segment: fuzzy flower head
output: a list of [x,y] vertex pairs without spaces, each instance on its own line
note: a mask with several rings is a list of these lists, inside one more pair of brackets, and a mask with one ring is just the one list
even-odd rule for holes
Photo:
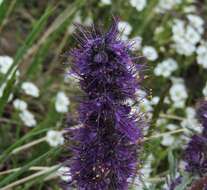
[[79,30],[77,33],[77,37],[80,42],[79,47],[73,50],[71,54],[73,59],[72,71],[81,78],[80,83],[82,90],[88,95],[90,99],[96,98],[104,95],[104,96],[114,100],[122,101],[128,98],[132,98],[136,90],[139,86],[137,80],[135,76],[135,71],[140,70],[140,65],[134,64],[136,57],[134,57],[130,51],[130,45],[119,40],[118,37],[118,28],[116,22],[107,33],[103,33],[94,27],[85,29],[82,26],[78,26]]
[[136,63],[137,59],[131,50],[131,45],[126,42],[121,41],[118,35],[118,26],[116,20],[106,34],[93,26],[89,27],[77,26],[76,38],[79,43],[77,47],[71,51],[72,63],[72,71],[80,80],[80,85],[85,94],[86,98],[81,103],[79,109],[79,116],[82,127],[75,130],[69,131],[70,139],[72,139],[70,150],[72,149],[73,156],[66,165],[71,169],[72,184],[79,189],[86,190],[105,190],[112,189],[127,190],[129,186],[129,182],[135,177],[138,166],[138,154],[140,150],[139,146],[142,139],[141,129],[143,126],[143,120],[137,116],[132,115],[130,106],[126,103],[129,98],[134,99],[136,98],[135,92],[139,89],[139,82],[136,73],[141,71],[143,65]]

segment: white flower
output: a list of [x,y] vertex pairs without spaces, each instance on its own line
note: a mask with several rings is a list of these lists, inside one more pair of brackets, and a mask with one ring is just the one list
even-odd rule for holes
[[185,40],[184,42],[184,39],[181,39],[180,42],[179,42],[174,45],[174,49],[175,48],[177,53],[183,55],[187,56],[191,56],[195,51],[196,49],[195,45],[194,45],[187,41]]
[[140,50],[142,42],[142,37],[138,36],[130,40],[131,42],[132,40],[131,45],[132,43],[131,48],[133,51]]
[[199,32],[195,30],[192,26],[188,25],[186,29],[186,32],[185,37],[187,41],[193,44],[196,44],[200,41],[201,37],[202,36],[198,33]]
[[170,77],[173,71],[174,72],[178,67],[177,62],[173,59],[171,58],[169,58],[163,61],[159,64],[157,66],[154,70],[154,74],[157,76],[162,76],[166,78]]
[[147,3],[147,0],[131,0],[129,1],[131,5],[131,6],[136,8],[138,12],[139,11],[142,11],[145,7]]
[[173,35],[172,38],[174,42],[173,46],[176,50],[176,52],[182,55],[189,56],[193,54],[196,50],[196,45],[201,39],[201,29],[195,27],[195,23],[194,25],[190,23],[191,24],[186,25],[184,21],[177,19],[175,19],[172,28]]
[[204,27],[203,29],[204,21],[201,17],[200,17],[196,15],[190,14],[188,15],[187,16],[187,17],[191,25],[201,34],[204,32]]
[[203,90],[202,91],[203,95],[207,97],[207,82]]
[[197,117],[196,116],[196,112],[194,108],[192,107],[187,107],[185,111],[186,113],[186,117],[190,119]]
[[156,96],[154,96],[151,100],[151,104],[153,105],[157,105],[160,99],[160,97]]
[[135,93],[137,101],[140,101],[147,96],[147,94],[144,90],[138,89],[138,91],[137,89]]
[[200,124],[196,118],[196,113],[195,109],[191,107],[187,107],[185,110],[186,118],[181,122],[181,126],[184,128],[193,130],[200,133],[202,130],[202,128]]
[[25,94],[35,97],[38,97],[39,95],[39,90],[36,85],[31,82],[26,82],[22,83],[21,89],[22,88],[24,90]]
[[151,61],[155,61],[158,57],[158,54],[155,48],[151,46],[144,46],[142,51],[144,56],[149,60]]
[[27,103],[24,101],[19,99],[15,99],[13,103],[14,108],[18,110],[23,111],[27,109]]
[[163,26],[160,26],[156,27],[154,34],[155,33],[157,35],[158,35],[164,31],[164,27]]
[[0,56],[0,73],[5,74],[7,73],[9,69],[12,65],[13,63],[13,59],[11,57],[7,56]]
[[110,5],[111,4],[111,0],[101,0],[101,3],[104,5]]
[[171,104],[171,102],[169,96],[166,96],[164,99],[164,103],[167,104]]
[[179,127],[177,125],[173,124],[167,124],[166,127],[168,129],[171,131],[173,131],[177,129]]
[[175,38],[175,41],[180,39],[180,37],[184,36],[185,30],[185,25],[184,21],[177,19],[175,19],[174,22],[173,27],[172,25],[173,38]]
[[170,10],[176,5],[181,3],[181,0],[160,0],[156,8],[156,11],[160,13],[163,13]]
[[158,118],[156,122],[156,125],[159,126],[165,125],[167,122],[168,121],[164,118]]
[[59,131],[51,130],[47,132],[46,139],[47,142],[50,146],[54,147],[64,144],[64,138],[61,132]]
[[174,107],[181,108],[183,107],[188,96],[186,88],[184,84],[185,83],[174,83],[170,89],[169,94],[170,92],[170,96],[172,100],[174,103]]
[[63,166],[59,168],[57,172],[57,174],[62,180],[66,182],[70,182],[72,180],[71,171],[70,173],[70,168],[68,167]]
[[59,92],[58,93],[56,97],[55,105],[56,111],[60,113],[64,113],[68,112],[68,106],[70,103],[69,99],[68,98],[65,94],[65,93],[61,91]]
[[171,135],[164,135],[162,139],[161,144],[164,146],[171,146],[175,141],[175,137],[174,137]]
[[197,55],[197,63],[203,66],[203,68],[206,68],[207,70],[207,42],[203,42],[197,49],[196,51]]
[[140,105],[141,110],[144,112],[149,112],[153,111],[153,109],[151,105],[151,102],[147,99],[145,98],[141,100],[139,105]]
[[127,22],[123,21],[119,21],[121,22],[118,22],[118,29],[120,33],[121,31],[122,36],[121,36],[123,40],[129,39],[128,38],[128,37],[130,34],[132,30],[132,26]]
[[195,13],[196,11],[196,6],[192,5],[188,6],[185,6],[183,9],[184,13]]
[[[196,120],[198,119],[192,118],[188,118],[184,119],[181,123],[181,126],[186,129],[190,129],[196,132],[201,133],[202,131],[202,127],[198,121]],[[190,134],[188,133],[190,132],[186,131],[187,134]]]
[[36,125],[36,121],[33,114],[27,110],[23,110],[19,115],[21,119],[24,123],[26,126],[30,127],[34,127]]

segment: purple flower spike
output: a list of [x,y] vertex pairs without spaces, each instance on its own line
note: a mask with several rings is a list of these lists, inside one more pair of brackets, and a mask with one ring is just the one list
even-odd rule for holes
[[203,126],[203,131],[201,134],[195,135],[192,137],[185,151],[185,158],[184,158],[186,162],[186,171],[187,171],[195,175],[203,176],[207,174],[207,103],[206,101],[202,101],[204,102],[201,102],[199,107],[197,110],[197,114],[200,121]]
[[72,156],[66,164],[71,170],[72,181],[71,184],[80,190],[127,190],[129,187],[129,181],[136,176],[138,165],[138,154],[140,150],[142,138],[142,133],[141,131],[144,126],[141,116],[135,116],[131,114],[131,108],[125,103],[128,98],[134,99],[136,90],[140,88],[137,73],[141,72],[142,65],[134,62],[138,59],[134,57],[129,44],[118,39],[118,35],[117,22],[115,21],[109,31],[105,33],[94,26],[90,27],[77,26],[76,38],[79,43],[76,48],[71,51],[72,65],[72,71],[80,80],[81,89],[86,93],[86,99],[80,105],[79,111],[80,121],[83,127],[69,132],[68,136],[72,141]]
[[188,145],[185,152],[185,160],[187,164],[186,166],[186,170],[191,173],[200,175],[202,176],[207,173],[207,153],[206,155],[207,147],[207,138],[206,138],[201,135],[194,135]]

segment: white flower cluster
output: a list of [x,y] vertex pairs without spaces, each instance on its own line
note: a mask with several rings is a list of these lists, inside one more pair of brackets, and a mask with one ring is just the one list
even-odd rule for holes
[[121,22],[118,22],[118,29],[121,34],[122,41],[123,40],[127,40],[129,35],[130,35],[132,30],[132,26],[127,22],[123,21],[119,21]]
[[[19,116],[24,124],[28,127],[34,127],[37,123],[33,114],[27,109],[28,107],[27,103],[24,101],[19,99],[15,99],[13,102],[13,105],[15,109],[19,111]],[[39,90],[36,86],[36,85],[30,82],[23,82],[21,86],[21,88],[24,92],[26,94],[35,97],[39,97]]]
[[68,107],[70,103],[70,101],[63,91],[59,91],[61,92],[58,92],[56,97],[55,104],[56,111],[60,113],[64,113],[68,112]]
[[170,96],[172,101],[173,101],[173,106],[176,108],[183,108],[185,106],[185,102],[188,96],[186,88],[183,80],[181,79],[179,79],[175,78],[177,79],[172,79],[173,84],[172,85],[169,91]]
[[59,146],[60,145],[64,144],[64,138],[62,132],[54,130],[49,130],[47,133],[46,137],[46,141],[50,146],[55,147]]
[[145,8],[147,4],[147,0],[130,0],[129,2],[133,8],[134,7],[135,7],[137,11],[141,11]]
[[196,51],[197,55],[197,62],[200,66],[201,64],[203,68],[207,69],[207,42],[202,42],[199,46]]
[[173,23],[172,30],[173,34],[172,38],[174,42],[174,45],[173,45],[176,50],[177,53],[182,55],[189,56],[193,54],[196,50],[196,46],[199,42],[201,39],[201,35],[202,35],[204,30],[203,27],[204,21],[199,16],[190,14],[191,15],[187,15],[187,17],[189,22],[187,25],[183,20],[175,19],[174,21],[174,25]]
[[14,108],[20,112],[19,115],[24,124],[29,127],[34,127],[36,125],[36,121],[33,114],[29,111],[27,110],[27,106],[28,107],[26,102],[22,100],[18,99],[15,99],[13,102],[13,104]]
[[151,46],[144,46],[142,50],[143,55],[149,60],[151,61],[155,61],[158,57],[158,54],[155,48]]
[[157,76],[164,76],[162,77],[166,78],[170,77],[172,73],[176,70],[177,70],[178,66],[177,62],[173,59],[171,58],[169,58],[165,60],[158,64],[154,70],[154,74]]
[[170,10],[174,8],[174,7],[182,2],[182,0],[159,0],[158,4],[155,10],[157,11],[155,12],[161,13],[165,13],[165,12]]
[[196,118],[196,113],[195,109],[191,107],[187,107],[185,110],[186,118],[181,122],[181,126],[186,129],[189,129],[199,133],[202,131],[202,128],[200,124]]

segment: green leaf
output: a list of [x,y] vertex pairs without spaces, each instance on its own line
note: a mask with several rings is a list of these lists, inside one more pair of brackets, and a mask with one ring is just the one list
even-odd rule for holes
[[174,179],[176,174],[176,167],[177,169],[176,164],[176,160],[173,154],[173,151],[170,149],[168,152],[168,157],[169,167],[171,179]]

